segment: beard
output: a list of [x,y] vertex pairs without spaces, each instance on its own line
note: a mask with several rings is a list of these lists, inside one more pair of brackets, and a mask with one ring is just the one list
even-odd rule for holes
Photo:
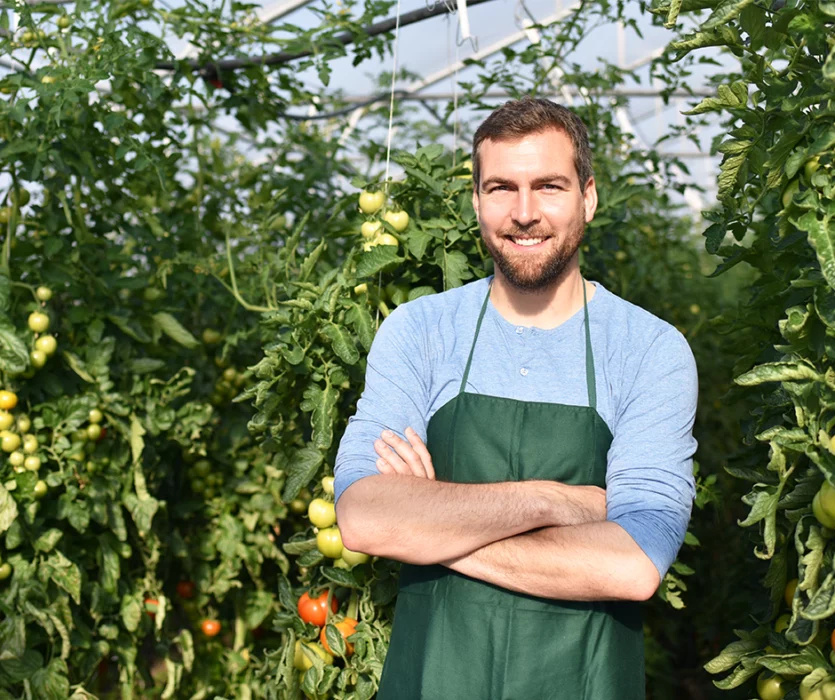
[[[577,253],[584,236],[585,222],[583,217],[579,217],[570,226],[561,242],[557,243],[558,237],[553,229],[545,227],[536,227],[524,229],[517,226],[499,231],[494,240],[482,234],[482,238],[497,267],[512,286],[521,291],[533,292],[545,290],[556,284],[564,274],[568,265]],[[550,242],[545,242],[548,250],[536,254],[517,252],[506,253],[506,246],[499,241],[513,237],[548,238]]]

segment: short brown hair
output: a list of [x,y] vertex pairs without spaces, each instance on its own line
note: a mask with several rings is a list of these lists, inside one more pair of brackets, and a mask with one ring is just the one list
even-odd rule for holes
[[579,178],[581,193],[593,174],[591,153],[586,125],[574,112],[563,106],[546,99],[527,96],[520,99],[508,101],[494,110],[478,128],[474,137],[472,153],[473,177],[474,189],[478,191],[480,180],[479,146],[486,139],[494,141],[514,140],[550,129],[554,129],[564,132],[570,139],[573,145],[575,168]]

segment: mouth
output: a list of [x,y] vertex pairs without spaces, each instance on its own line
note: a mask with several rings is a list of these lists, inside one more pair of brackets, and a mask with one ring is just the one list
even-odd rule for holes
[[547,241],[550,237],[533,237],[529,236],[527,237],[507,237],[507,240],[511,243],[514,248],[523,249],[534,249],[541,248]]

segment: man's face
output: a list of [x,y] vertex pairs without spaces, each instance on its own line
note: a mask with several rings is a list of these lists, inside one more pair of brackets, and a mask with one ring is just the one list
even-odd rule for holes
[[558,280],[576,255],[587,223],[592,220],[597,204],[597,195],[593,179],[589,180],[583,193],[574,164],[573,146],[569,137],[561,131],[550,129],[512,141],[482,141],[479,150],[481,174],[479,190],[473,194],[473,205],[477,214],[483,239],[499,270],[511,285],[521,290],[534,291],[548,288]]

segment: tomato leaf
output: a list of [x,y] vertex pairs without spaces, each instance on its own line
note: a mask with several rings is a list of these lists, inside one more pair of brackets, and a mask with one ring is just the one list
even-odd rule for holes
[[5,274],[0,273],[0,312],[4,313],[8,312],[10,306],[11,286],[11,282],[8,276]]
[[820,380],[820,375],[813,369],[807,365],[800,362],[777,362],[763,364],[735,378],[735,383],[744,386],[753,386],[768,382],[784,382],[797,381]]
[[70,688],[67,664],[63,659],[54,658],[47,666],[35,672],[30,680],[35,696],[44,700],[66,700],[70,695]]
[[321,328],[320,332],[331,341],[332,347],[335,353],[341,360],[347,364],[352,365],[359,361],[360,356],[353,338],[345,329],[333,323],[330,323]]
[[142,604],[135,596],[125,595],[122,599],[120,613],[124,627],[130,632],[134,631],[138,628],[142,613]]
[[307,486],[314,477],[319,467],[324,462],[324,457],[321,451],[309,445],[294,452],[287,469],[287,476],[282,495],[282,499],[286,504],[295,499],[303,487]]
[[19,374],[25,371],[29,365],[29,355],[27,347],[23,341],[17,336],[7,319],[4,317],[0,323],[0,370],[12,374]]
[[80,604],[81,584],[81,574],[77,565],[65,557],[60,551],[56,551],[40,566],[39,576],[43,581],[50,580],[71,595],[76,604]]
[[353,573],[349,570],[333,567],[322,567],[320,570],[323,575],[328,579],[342,586],[350,588],[358,588],[360,587]]
[[153,315],[154,324],[164,333],[177,343],[189,349],[195,349],[201,346],[199,342],[188,330],[184,328],[176,318],[170,314],[165,312],[160,312]]
[[253,629],[259,626],[263,622],[273,609],[274,601],[273,595],[266,591],[259,591],[255,590],[248,593],[246,599],[244,611],[244,615],[248,629]]
[[373,340],[375,332],[374,327],[374,322],[366,306],[351,302],[351,306],[347,312],[345,318],[348,323],[350,323],[356,332],[362,346],[366,351],[370,350]]
[[328,646],[336,656],[344,657],[347,650],[344,638],[338,629],[331,622],[325,626],[325,635]]
[[379,245],[374,247],[369,251],[362,254],[359,259],[357,266],[356,274],[357,278],[371,277],[379,272],[389,265],[403,262],[405,259],[397,255],[397,247],[389,245]]
[[33,545],[35,550],[45,553],[50,552],[60,540],[64,534],[59,529],[55,528],[51,528],[37,538]]
[[7,531],[17,517],[18,513],[17,503],[12,496],[4,486],[0,483],[0,533]]
[[10,659],[16,659],[22,656],[26,647],[26,635],[25,620],[23,616],[8,616],[0,624],[0,661],[5,662]]

